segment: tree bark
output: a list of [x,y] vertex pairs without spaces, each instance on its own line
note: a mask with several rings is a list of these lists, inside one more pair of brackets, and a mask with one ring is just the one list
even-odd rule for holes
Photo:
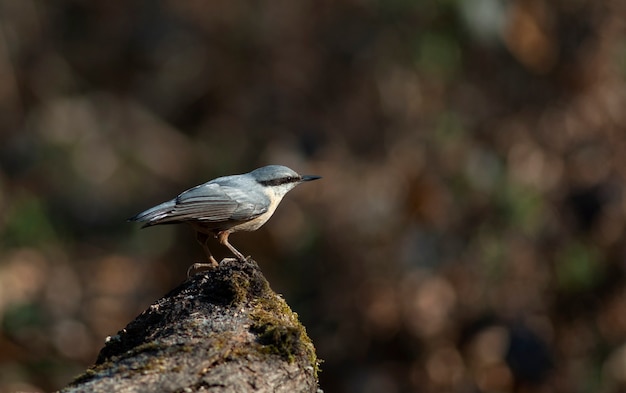
[[227,258],[217,268],[195,275],[152,305],[116,335],[108,338],[94,365],[60,392],[195,392],[200,391],[223,392],[317,392],[318,361],[314,347],[298,317],[280,296],[273,292],[255,261],[250,259],[244,263]]

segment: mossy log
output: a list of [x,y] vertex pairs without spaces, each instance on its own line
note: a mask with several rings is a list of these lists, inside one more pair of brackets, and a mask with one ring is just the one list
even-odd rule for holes
[[197,274],[152,305],[115,336],[108,338],[94,365],[60,392],[189,392],[206,391],[217,392],[314,392],[318,390],[317,382],[318,362],[313,345],[296,315],[281,297],[272,290],[254,260],[243,263],[233,260],[224,260],[218,268]]

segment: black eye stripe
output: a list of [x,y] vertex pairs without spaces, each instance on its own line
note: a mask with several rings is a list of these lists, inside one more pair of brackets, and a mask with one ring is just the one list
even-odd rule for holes
[[299,180],[299,178],[295,177],[284,177],[286,178],[273,179],[271,180],[259,181],[259,183],[265,186],[276,186],[289,183],[293,183]]

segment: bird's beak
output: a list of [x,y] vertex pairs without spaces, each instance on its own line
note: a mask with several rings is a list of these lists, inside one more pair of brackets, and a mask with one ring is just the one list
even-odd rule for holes
[[321,178],[321,176],[308,175],[305,175],[301,176],[301,181],[303,182],[316,180]]

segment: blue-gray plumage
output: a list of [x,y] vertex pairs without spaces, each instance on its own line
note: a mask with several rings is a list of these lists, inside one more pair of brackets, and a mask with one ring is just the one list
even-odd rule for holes
[[162,224],[188,223],[196,230],[198,238],[204,248],[211,265],[217,265],[206,244],[209,235],[215,235],[240,261],[246,258],[228,242],[229,234],[238,231],[254,231],[264,224],[271,216],[286,193],[302,182],[319,179],[319,176],[301,176],[289,168],[278,165],[269,165],[245,174],[220,177],[187,190],[171,200],[158,205],[136,215],[128,220],[144,223],[143,227]]

